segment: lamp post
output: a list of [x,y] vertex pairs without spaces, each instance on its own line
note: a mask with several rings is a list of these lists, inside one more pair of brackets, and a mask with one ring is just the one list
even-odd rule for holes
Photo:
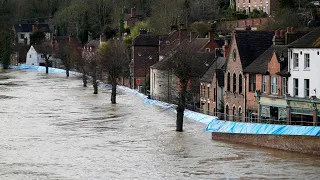
[[129,64],[129,69],[130,73],[129,78],[130,83],[129,81],[130,85],[131,90],[132,88],[132,77],[134,76],[133,69],[134,66],[133,61],[134,63],[133,58]]

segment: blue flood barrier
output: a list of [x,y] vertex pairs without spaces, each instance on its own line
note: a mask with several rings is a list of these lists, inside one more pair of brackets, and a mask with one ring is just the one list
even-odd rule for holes
[[[227,121],[218,120],[217,117],[211,116],[188,110],[185,110],[185,117],[189,118],[198,122],[206,124],[206,131],[209,132],[234,133],[245,134],[254,134],[293,135],[319,136],[320,136],[320,126],[303,126],[283,125],[263,124],[251,123],[247,123]],[[146,98],[147,96],[133,89],[123,86],[118,85],[117,88],[118,90],[126,92],[143,99],[145,104],[148,104],[158,106],[166,110],[171,110],[175,112],[176,105]],[[18,66],[10,66],[10,68],[15,69],[31,70],[45,72],[45,67],[39,66],[35,66],[22,64]],[[65,74],[65,70],[54,68],[49,68],[49,73]],[[99,84],[103,87],[107,88],[111,88],[112,86],[99,81]],[[81,73],[70,71],[70,75],[81,75]]]
[[228,133],[249,134],[255,134],[276,135],[295,135],[316,136],[320,136],[320,127],[318,126],[305,126],[283,125],[264,124],[250,123],[232,122],[230,121],[213,120],[206,126],[206,131],[211,132]]

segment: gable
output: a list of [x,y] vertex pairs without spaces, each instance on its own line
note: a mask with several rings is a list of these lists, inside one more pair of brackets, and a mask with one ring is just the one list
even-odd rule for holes
[[233,34],[233,37],[231,41],[231,45],[229,49],[229,54],[227,58],[226,67],[226,72],[228,72],[228,71],[232,74],[234,73],[232,72],[237,72],[242,71],[242,65],[239,52],[238,49],[238,47],[236,41]]
[[278,72],[280,71],[280,64],[278,60],[277,56],[275,52],[273,52],[273,54],[270,61],[269,60],[268,67],[268,71],[270,75],[274,75]]

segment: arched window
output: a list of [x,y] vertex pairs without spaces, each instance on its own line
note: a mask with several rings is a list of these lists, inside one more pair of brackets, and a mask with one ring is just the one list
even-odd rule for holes
[[234,72],[233,77],[233,91],[235,94],[236,90],[236,74]]
[[236,107],[234,105],[233,110],[233,121],[236,121]]
[[230,72],[228,72],[227,77],[227,91],[230,91],[230,75],[231,77]]
[[229,120],[229,107],[230,106],[226,105],[225,114],[226,112],[226,120]]
[[238,111],[239,117],[239,121],[242,121],[242,108],[240,106]]
[[243,93],[242,92],[242,74],[239,74],[239,94]]

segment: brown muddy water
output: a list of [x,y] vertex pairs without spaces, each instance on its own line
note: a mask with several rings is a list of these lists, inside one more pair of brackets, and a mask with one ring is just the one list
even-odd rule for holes
[[193,179],[320,179],[320,157],[254,147],[215,141],[211,140],[211,133],[204,132],[205,125],[186,119],[183,133],[175,133],[175,114],[150,105],[144,104],[142,100],[124,92],[118,94],[118,104],[110,105],[110,91],[106,89],[100,90],[100,94],[94,96],[92,87],[83,88],[80,79],[73,77],[67,79],[63,75],[45,74],[40,72],[12,71],[0,74],[0,180],[9,180],[60,179],[64,180],[103,179]]

